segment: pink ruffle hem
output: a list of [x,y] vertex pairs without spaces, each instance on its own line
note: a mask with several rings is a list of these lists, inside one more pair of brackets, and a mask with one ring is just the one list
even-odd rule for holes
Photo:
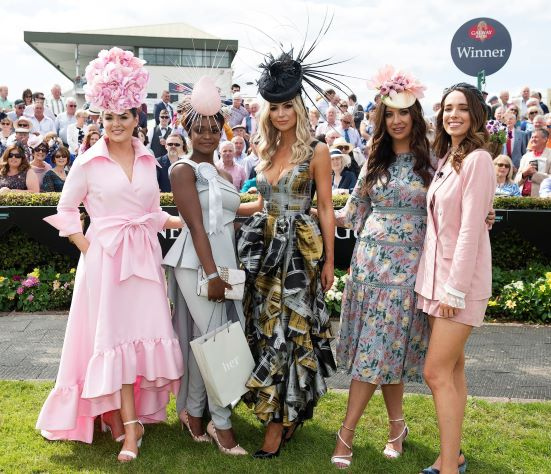
[[57,383],[49,395],[42,409],[36,425],[44,437],[50,440],[74,440],[91,443],[93,439],[94,423],[95,417],[105,412],[120,409],[121,405],[120,392],[123,384],[135,384],[135,401],[137,417],[144,423],[156,423],[166,419],[166,406],[169,402],[170,392],[178,394],[179,380],[183,372],[183,364],[178,339],[165,339],[141,340],[121,344],[116,347],[93,355],[88,364],[85,379],[73,386],[61,386]]

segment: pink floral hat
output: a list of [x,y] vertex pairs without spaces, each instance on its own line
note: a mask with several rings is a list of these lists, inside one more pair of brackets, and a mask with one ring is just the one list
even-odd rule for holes
[[87,83],[84,87],[86,100],[90,103],[91,108],[104,111],[108,110],[120,114],[125,110],[140,107],[147,94],[147,85],[149,78],[149,73],[144,67],[145,61],[135,57],[132,52],[123,50],[117,47],[113,47],[109,50],[103,50],[98,54],[98,58],[90,62],[86,68],[85,75]]
[[387,65],[378,71],[378,73],[367,83],[370,88],[378,90],[381,96],[382,102],[386,105],[393,108],[408,108],[412,106],[416,100],[423,98],[426,87],[422,85],[419,81],[409,74],[398,70],[396,72],[393,66]]

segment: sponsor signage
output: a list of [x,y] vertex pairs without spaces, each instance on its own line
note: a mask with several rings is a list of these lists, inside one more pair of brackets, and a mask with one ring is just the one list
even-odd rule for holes
[[491,75],[501,69],[506,63],[511,53],[512,45],[511,36],[503,24],[490,18],[475,18],[462,25],[455,34],[451,43],[451,56],[456,66],[465,74],[476,77],[480,71],[484,71],[485,76]]

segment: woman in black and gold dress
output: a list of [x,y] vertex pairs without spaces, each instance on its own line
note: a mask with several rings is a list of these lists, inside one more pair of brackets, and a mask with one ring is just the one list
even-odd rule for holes
[[[311,139],[307,110],[300,95],[302,75],[293,73],[299,71],[300,64],[284,53],[277,61],[281,68],[292,72],[278,79],[268,63],[259,82],[259,92],[267,102],[260,116],[259,164],[256,169],[259,198],[256,202],[241,205],[237,215],[250,216],[241,228],[238,241],[238,257],[248,274],[244,302],[247,335],[256,365],[247,385],[250,390],[244,399],[254,406],[255,415],[267,426],[263,446],[254,455],[257,459],[278,456],[281,445],[292,436],[297,426],[311,417],[317,401],[328,390],[324,379],[332,374],[335,366],[329,343],[331,336],[329,314],[324,302],[324,294],[332,285],[334,276],[333,255],[335,225],[331,195],[331,164],[327,146]],[[313,193],[317,191],[317,203],[320,228],[309,214]]]

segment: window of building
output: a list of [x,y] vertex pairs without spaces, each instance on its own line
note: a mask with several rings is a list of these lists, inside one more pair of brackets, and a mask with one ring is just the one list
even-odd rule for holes
[[226,51],[196,50],[188,49],[152,48],[139,48],[139,57],[145,60],[149,65],[195,67],[211,67],[226,68],[230,67],[230,53]]

